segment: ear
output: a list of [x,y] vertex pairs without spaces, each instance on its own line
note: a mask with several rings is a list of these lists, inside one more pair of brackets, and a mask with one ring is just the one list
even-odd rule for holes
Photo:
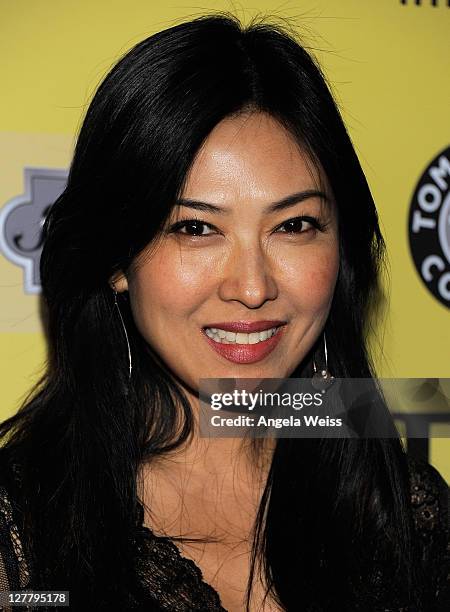
[[118,293],[121,293],[128,290],[128,284],[127,279],[124,273],[120,270],[110,277],[109,284],[113,290],[115,288]]

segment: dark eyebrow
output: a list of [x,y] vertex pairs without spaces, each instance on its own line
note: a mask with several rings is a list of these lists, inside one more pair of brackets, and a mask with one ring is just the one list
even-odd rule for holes
[[[271,203],[264,208],[264,213],[267,214],[288,208],[307,199],[314,197],[320,198],[329,203],[329,197],[322,191],[310,189],[305,191],[295,193],[288,196],[279,201]],[[190,199],[182,198],[177,201],[177,206],[183,206],[206,212],[215,213],[223,215],[229,214],[230,209],[204,202]]]

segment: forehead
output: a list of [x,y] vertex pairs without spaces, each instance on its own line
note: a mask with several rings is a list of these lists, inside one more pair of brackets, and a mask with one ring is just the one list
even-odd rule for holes
[[323,175],[287,129],[271,116],[261,112],[241,114],[224,119],[210,133],[197,155],[187,176],[183,196],[188,198],[204,196],[213,197],[217,202],[244,197],[277,199],[304,188],[325,188],[325,180]]

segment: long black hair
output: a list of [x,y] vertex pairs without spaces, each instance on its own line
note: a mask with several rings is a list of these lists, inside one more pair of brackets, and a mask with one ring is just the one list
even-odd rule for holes
[[[142,462],[179,447],[189,439],[193,422],[189,402],[165,366],[140,335],[134,323],[127,294],[118,294],[133,358],[132,379],[128,382],[128,360],[121,322],[115,313],[109,279],[118,270],[131,270],[139,253],[160,235],[195,156],[211,130],[225,117],[247,110],[267,112],[285,126],[325,173],[337,202],[340,246],[340,269],[326,329],[330,371],[337,377],[375,377],[367,346],[372,306],[380,297],[379,276],[385,250],[373,198],[338,109],[317,60],[284,28],[260,21],[244,27],[232,16],[211,15],[177,25],[144,39],[121,58],[98,87],[81,127],[65,190],[51,208],[45,222],[40,268],[48,347],[47,370],[25,400],[18,413],[1,425],[4,456],[21,467],[23,535],[38,588],[69,588],[73,604],[88,609],[129,609],[137,582],[132,538],[138,503],[137,472]],[[376,592],[373,576],[377,561],[388,577],[383,584],[399,584],[408,599],[416,581],[406,455],[399,439],[280,439],[277,443],[255,525],[252,561],[262,560],[267,587],[286,610],[351,610],[357,592],[368,610]],[[316,345],[293,373],[293,377],[312,375],[312,358]]]

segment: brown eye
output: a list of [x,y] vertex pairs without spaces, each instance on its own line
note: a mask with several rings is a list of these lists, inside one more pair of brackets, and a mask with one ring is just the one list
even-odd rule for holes
[[285,227],[287,229],[281,232],[292,234],[305,233],[312,229],[317,229],[321,230],[323,228],[320,222],[317,218],[308,216],[303,216],[299,217],[296,217],[288,220],[281,225],[280,225],[278,229]]
[[[169,231],[175,233],[195,237],[203,236],[207,236],[212,235],[209,233],[204,233],[203,230],[205,228],[212,227],[208,224],[199,220],[193,219],[189,220],[183,220],[178,222],[171,226]],[[187,231],[182,231],[184,229]]]

